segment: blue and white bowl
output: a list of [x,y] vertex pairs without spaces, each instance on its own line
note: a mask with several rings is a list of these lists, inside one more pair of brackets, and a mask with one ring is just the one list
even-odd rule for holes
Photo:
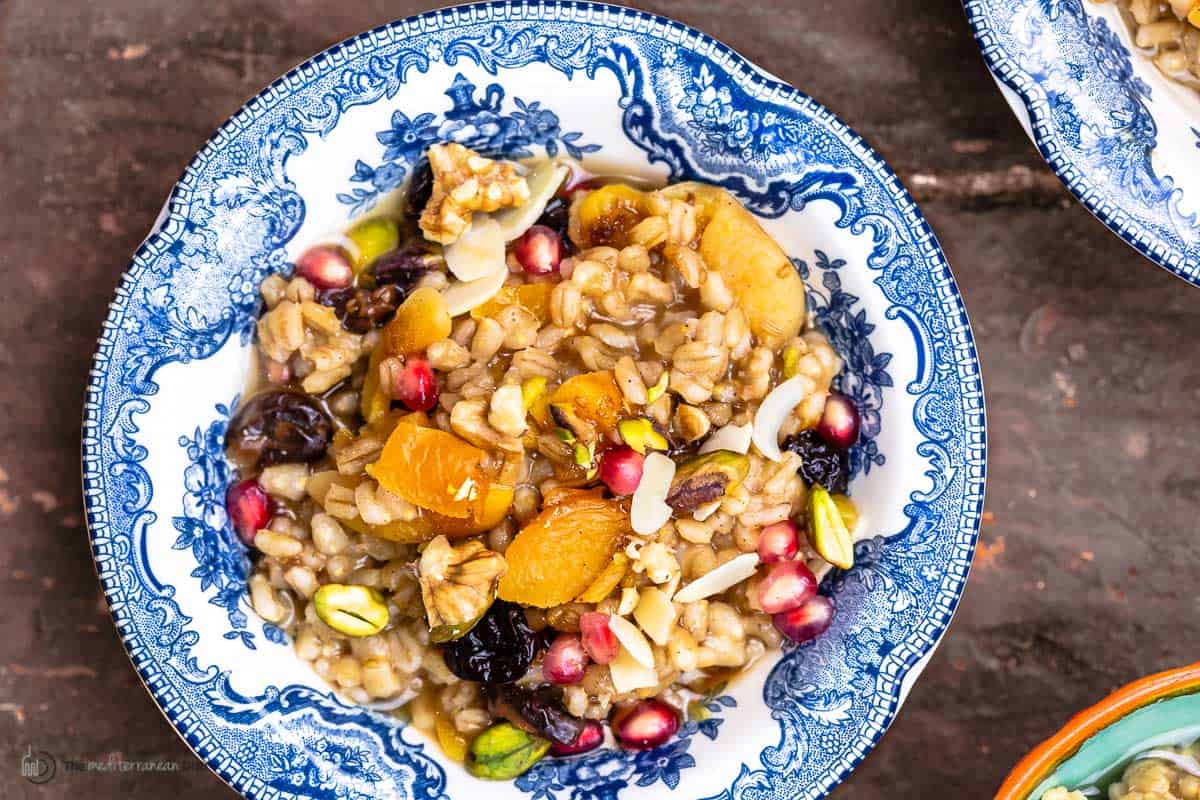
[[987,63],[1007,100],[1045,159],[1077,199],[1125,241],[1154,262],[1191,283],[1200,285],[1200,92],[1167,79],[1133,43],[1131,33],[1114,4],[1079,0],[964,0],[967,14]]
[[[851,771],[886,730],[950,621],[968,574],[983,501],[985,462],[984,404],[975,347],[957,287],[931,231],[892,171],[853,131],[808,97],[771,77],[717,41],[673,21],[618,7],[568,1],[460,6],[386,25],[333,47],[280,78],[227,122],[189,165],[160,221],[123,277],[100,341],[88,392],[83,451],[86,504],[97,568],[117,626],[136,668],[171,723],[215,773],[250,798],[500,798],[550,800],[663,798],[822,797]],[[847,360],[840,386],[864,409],[864,443],[856,450],[853,489],[871,535],[857,546],[857,566],[825,580],[839,610],[833,628],[819,640],[763,663],[712,701],[707,719],[687,723],[677,740],[639,755],[606,749],[569,760],[548,759],[514,783],[481,785],[422,735],[383,713],[344,704],[296,657],[282,632],[253,615],[244,595],[249,560],[227,523],[222,496],[231,476],[221,448],[225,424],[246,382],[259,281],[398,187],[428,144],[448,138],[504,156],[567,153],[598,167],[662,180],[699,179],[722,184],[760,215],[808,280],[819,320]]]

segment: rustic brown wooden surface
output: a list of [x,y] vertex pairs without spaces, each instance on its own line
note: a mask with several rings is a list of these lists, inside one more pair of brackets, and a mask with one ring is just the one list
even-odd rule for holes
[[[1195,596],[1200,485],[1195,447],[1200,380],[1194,341],[1200,322],[1200,293],[1143,260],[1062,195],[986,75],[957,0],[766,0],[756,4],[658,0],[645,6],[704,29],[825,103],[876,146],[915,191],[948,253],[971,313],[981,353],[990,415],[990,475],[986,521],[974,574],[953,627],[890,733],[836,796],[849,798],[988,797],[1017,758],[1075,711],[1133,677],[1196,659],[1200,628]],[[81,403],[92,347],[119,274],[187,161],[217,125],[258,89],[308,55],[350,34],[436,4],[391,0],[216,0],[187,4],[169,0],[0,0],[0,537],[0,797],[210,797],[229,794],[191,755],[160,716],[125,659],[99,595],[81,519],[77,454]],[[64,775],[62,760],[115,754],[177,762],[174,773]],[[37,788],[18,778],[18,759],[31,746],[59,757],[59,776]]]

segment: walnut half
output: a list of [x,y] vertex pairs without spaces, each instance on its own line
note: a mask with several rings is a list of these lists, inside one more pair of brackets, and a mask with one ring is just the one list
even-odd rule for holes
[[468,541],[455,549],[444,536],[438,536],[425,547],[418,565],[418,576],[431,634],[431,640],[440,643],[456,639],[467,633],[486,612],[494,600],[498,584],[507,567],[503,556],[487,549],[478,541]]
[[502,208],[521,205],[529,199],[530,191],[525,178],[517,174],[514,165],[489,159],[457,143],[432,145],[427,152],[433,176],[433,192],[419,220],[420,228],[428,240],[447,245],[457,240],[467,228],[475,211],[491,212]]

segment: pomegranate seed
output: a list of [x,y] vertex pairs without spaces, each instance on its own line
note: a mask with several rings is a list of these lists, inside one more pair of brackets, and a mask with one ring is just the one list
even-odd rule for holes
[[613,720],[612,725],[615,736],[622,747],[632,750],[646,750],[655,748],[667,742],[679,729],[679,716],[671,706],[657,699],[649,699],[640,701],[627,710],[618,714]]
[[587,722],[575,741],[569,745],[564,745],[557,743],[552,743],[550,750],[553,755],[560,756],[576,755],[593,750],[600,746],[604,740],[604,730],[602,725],[594,719]]
[[552,229],[543,225],[534,225],[518,238],[513,244],[513,254],[526,272],[532,275],[547,275],[556,271],[562,259],[562,244],[559,234]]
[[413,357],[407,360],[402,369],[394,373],[393,388],[393,396],[411,411],[428,411],[437,405],[439,392],[435,377],[428,361],[422,358]]
[[227,514],[240,539],[248,546],[252,546],[257,532],[267,526],[271,517],[271,501],[266,491],[252,478],[230,486],[226,495],[226,506]]
[[761,532],[757,550],[762,563],[772,563],[789,560],[795,557],[799,548],[799,531],[797,526],[791,519],[765,526]]
[[861,420],[857,406],[846,396],[837,392],[831,392],[827,398],[821,419],[816,428],[818,434],[827,444],[840,449],[848,449],[858,441]]
[[581,643],[588,656],[595,662],[599,664],[607,664],[617,657],[619,649],[619,643],[615,635],[609,628],[609,615],[598,612],[588,612],[581,615],[579,621],[581,633]]
[[353,282],[354,274],[350,259],[342,249],[332,246],[323,245],[311,248],[301,255],[296,263],[295,274],[306,279],[319,290],[337,289],[346,288]]
[[759,603],[764,612],[771,614],[789,611],[799,607],[816,595],[817,583],[815,576],[802,561],[782,561],[774,564],[759,585],[758,594]]
[[604,451],[599,460],[599,477],[615,495],[622,496],[633,495],[642,478],[645,457],[629,446],[625,445]]
[[833,621],[835,610],[832,600],[822,595],[810,598],[803,606],[773,616],[774,625],[778,631],[795,643],[801,644],[816,638],[826,631]]
[[578,636],[564,633],[558,636],[547,650],[543,662],[543,676],[552,683],[562,685],[574,684],[581,680],[589,662],[589,657]]

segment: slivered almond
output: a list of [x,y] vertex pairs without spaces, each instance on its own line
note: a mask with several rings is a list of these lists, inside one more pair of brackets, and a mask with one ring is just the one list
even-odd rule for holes
[[654,656],[649,642],[639,628],[625,618],[613,615],[609,620],[609,628],[627,652],[642,666],[653,669],[654,665]]
[[482,278],[464,282],[454,282],[442,293],[449,312],[454,317],[464,314],[494,297],[503,287],[508,275],[507,267],[502,265],[501,269]]
[[748,423],[743,425],[728,424],[720,428],[709,436],[700,448],[698,453],[703,454],[718,450],[727,450],[742,454],[748,453],[752,440],[754,426]]
[[444,254],[447,267],[454,277],[466,282],[478,280],[493,274],[500,270],[506,270],[505,241],[499,224],[487,215],[477,214],[468,229],[453,243],[445,247]]
[[752,436],[753,443],[762,455],[771,460],[777,462],[781,460],[782,456],[778,440],[780,429],[794,408],[815,391],[816,387],[812,379],[805,375],[798,375],[781,383],[765,397],[755,415]]
[[644,633],[658,645],[663,646],[667,644],[677,616],[676,610],[666,592],[654,587],[648,587],[641,591],[638,604],[632,614]]
[[652,667],[647,667],[637,661],[628,650],[622,647],[617,657],[608,665],[613,686],[617,693],[624,693],[646,688],[657,686],[658,678],[656,670]]
[[670,458],[660,453],[652,453],[644,460],[642,477],[633,496],[631,506],[631,525],[636,533],[647,535],[657,532],[671,517],[672,509],[665,501],[670,489],[676,470],[676,465]]
[[758,553],[747,553],[736,557],[721,565],[685,586],[675,595],[674,600],[680,603],[690,603],[722,592],[754,575],[759,561]]

